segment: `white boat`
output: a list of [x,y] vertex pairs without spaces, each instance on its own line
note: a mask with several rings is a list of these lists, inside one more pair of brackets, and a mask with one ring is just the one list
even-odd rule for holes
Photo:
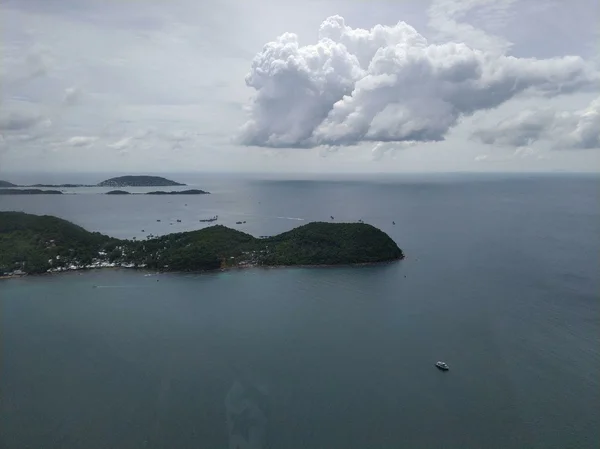
[[448,371],[449,370],[449,366],[444,362],[443,361],[440,361],[436,362],[435,366],[439,369],[444,371]]

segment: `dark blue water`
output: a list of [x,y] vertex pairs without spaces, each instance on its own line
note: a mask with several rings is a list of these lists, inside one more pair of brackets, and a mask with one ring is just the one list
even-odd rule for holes
[[[600,393],[600,179],[596,177],[552,176],[397,178],[293,181],[190,178],[185,180],[215,193],[206,197],[111,197],[87,194],[52,197],[0,197],[0,209],[56,214],[89,228],[122,237],[200,228],[199,218],[218,214],[223,223],[257,235],[274,234],[313,220],[353,221],[360,218],[388,232],[407,253],[406,261],[377,267],[309,269],[260,269],[200,275],[161,274],[114,270],[0,281],[1,366],[0,371],[0,445],[7,448],[43,447],[72,448],[188,447],[353,448],[393,447],[580,448],[599,447]],[[452,369],[444,374],[433,367],[435,360],[447,361]],[[254,440],[254,445],[242,445],[240,434]],[[249,409],[246,421],[234,416]]]

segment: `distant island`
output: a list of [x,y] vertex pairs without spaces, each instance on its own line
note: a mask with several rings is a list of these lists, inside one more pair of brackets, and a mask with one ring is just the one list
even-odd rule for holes
[[110,195],[138,195],[142,194],[147,195],[194,195],[209,194],[211,193],[202,190],[196,189],[187,189],[189,190],[175,191],[153,191],[145,193],[132,193],[127,191],[121,190],[112,190],[105,193],[105,194]]
[[[0,188],[0,195],[27,195],[50,194],[63,194],[63,192],[56,190],[46,190],[35,188]],[[199,195],[210,194],[210,192],[197,189],[187,189],[189,190],[175,191],[153,191],[145,193],[135,193],[133,194],[156,195]],[[130,195],[133,193],[122,190],[112,190],[105,193],[107,195]]]
[[22,187],[35,188],[66,188],[89,187],[96,187],[96,185],[78,184],[43,184],[21,185],[16,184],[6,181],[0,180],[0,188]]
[[200,271],[222,269],[231,267],[370,264],[398,260],[404,257],[403,252],[386,233],[370,225],[362,223],[335,223],[313,222],[276,236],[264,238],[256,238],[248,234],[219,225],[195,231],[176,233],[140,241],[113,238],[96,232],[90,232],[68,221],[52,216],[40,216],[17,212],[0,212],[0,274],[4,276],[109,267],[144,268],[162,271]]
[[186,185],[161,177],[155,176],[149,176],[130,175],[126,176],[121,176],[108,179],[97,184],[100,187],[148,187],[161,186],[159,187],[168,186],[182,186]]
[[17,187],[40,188],[69,188],[92,187],[159,187],[182,186],[187,185],[180,183],[158,176],[134,175],[127,175],[108,179],[96,184],[75,184],[71,183],[63,184],[44,184],[22,185],[15,184],[4,180],[0,180],[0,188],[13,188]]
[[21,187],[36,187],[55,188],[68,188],[89,187],[96,187],[95,185],[81,184],[32,184],[34,185],[24,186]]
[[211,193],[202,190],[196,189],[188,189],[190,190],[174,191],[155,191],[145,193],[148,195],[190,195],[207,194]]
[[56,190],[52,190],[30,189],[20,189],[2,188],[0,191],[0,195],[26,195],[49,194],[63,194],[63,192]]

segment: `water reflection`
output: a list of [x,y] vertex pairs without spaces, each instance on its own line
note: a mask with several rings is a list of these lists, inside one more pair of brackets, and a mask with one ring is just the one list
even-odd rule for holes
[[263,384],[256,384],[240,377],[233,382],[227,393],[225,399],[229,445],[229,449],[266,449],[267,445],[268,423],[270,412],[270,408],[268,388]]

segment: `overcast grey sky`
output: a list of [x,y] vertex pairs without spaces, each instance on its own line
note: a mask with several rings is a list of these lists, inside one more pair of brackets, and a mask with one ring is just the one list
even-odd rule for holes
[[598,0],[435,0],[430,3],[418,0],[369,1],[347,0],[223,0],[208,2],[193,0],[4,0],[0,5],[2,44],[0,119],[0,173],[19,171],[219,171],[304,172],[497,171],[600,171],[600,13]]

